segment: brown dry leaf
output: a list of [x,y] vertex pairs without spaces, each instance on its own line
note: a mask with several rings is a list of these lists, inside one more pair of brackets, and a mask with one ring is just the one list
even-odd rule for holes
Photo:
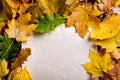
[[68,19],[66,23],[66,26],[75,26],[76,30],[77,33],[82,37],[84,37],[88,31],[88,27],[93,27],[94,29],[99,28],[99,22],[98,18],[95,17],[98,16],[94,14],[96,13],[97,15],[97,12],[94,8],[93,10],[91,6],[80,5],[80,6],[75,9],[74,10],[70,16],[69,15]]
[[17,67],[17,68],[10,71],[9,75],[7,80],[13,80],[14,76],[23,69],[21,67]]
[[6,31],[5,32],[8,34],[9,38],[16,38],[17,41],[27,41],[28,36],[32,34],[34,29],[35,29],[37,25],[35,24],[29,24],[30,19],[31,21],[31,17],[30,13],[26,13],[28,14],[21,15],[17,20],[15,19],[11,19],[13,20],[8,21],[8,23],[7,23],[9,28],[4,30]]
[[120,60],[113,60],[112,63],[114,66],[114,68],[113,69],[108,71],[108,72],[104,74],[105,75],[98,80],[120,80]]
[[26,49],[22,49],[19,53],[17,57],[17,59],[16,57],[14,61],[11,65],[11,68],[14,69],[20,66],[25,62],[23,61],[26,61],[28,56],[31,55],[31,51],[30,48],[24,48]]

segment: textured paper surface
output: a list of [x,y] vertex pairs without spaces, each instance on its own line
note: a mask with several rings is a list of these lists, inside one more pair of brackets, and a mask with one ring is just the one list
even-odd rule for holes
[[28,42],[23,44],[23,47],[30,47],[32,51],[32,55],[29,57],[27,63],[26,61],[24,66],[27,66],[28,70],[29,70],[31,75],[33,79],[34,80],[89,80],[89,76],[86,72],[81,65],[86,62],[89,61],[88,56],[90,47],[91,49],[92,47],[92,43],[88,41],[88,36],[89,34],[83,39],[79,37],[79,36],[75,31],[74,27],[67,28],[66,29],[64,24],[63,24],[59,26],[53,31],[52,32],[41,35],[35,35],[30,37],[28,41]]

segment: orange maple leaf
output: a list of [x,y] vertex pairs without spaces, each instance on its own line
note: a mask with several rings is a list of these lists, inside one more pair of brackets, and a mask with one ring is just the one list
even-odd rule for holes
[[75,26],[76,30],[77,33],[83,38],[86,34],[88,31],[88,27],[99,28],[99,19],[95,17],[101,14],[101,13],[103,13],[98,10],[94,9],[93,10],[91,6],[81,5],[75,9],[74,10],[70,16],[68,16],[68,19],[66,23],[66,26]]

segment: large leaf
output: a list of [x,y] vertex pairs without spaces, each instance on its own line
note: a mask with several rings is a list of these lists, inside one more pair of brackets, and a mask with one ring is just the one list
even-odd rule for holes
[[2,35],[0,35],[0,58],[1,56],[0,60],[7,59],[5,60],[10,61],[12,57],[12,55],[19,51],[21,48],[20,42],[19,44],[15,39],[12,39],[8,38],[7,34],[4,34],[4,36]]
[[83,66],[86,70],[86,71],[92,75],[92,78],[97,78],[101,76],[102,77],[104,73],[107,73],[109,69],[110,70],[114,67],[109,63],[111,62],[110,55],[106,53],[106,54],[103,55],[105,56],[100,56],[98,53],[91,50],[90,49],[90,53],[89,57],[91,61],[92,62],[88,62],[83,65]]
[[107,49],[106,50],[107,54],[109,52],[111,52],[117,48],[117,43],[120,42],[120,31],[117,35],[111,38],[106,39],[102,40],[98,40],[94,42],[96,43],[93,44],[101,46],[101,48]]
[[35,32],[44,33],[49,32],[53,30],[59,25],[62,23],[64,23],[66,20],[64,18],[57,14],[54,14],[54,16],[47,15],[46,14],[44,18],[40,17],[39,18],[38,23],[37,21],[38,26],[36,27]]
[[35,29],[36,25],[34,24],[29,24],[30,19],[31,21],[31,17],[30,13],[27,13],[23,15],[20,15],[18,19],[14,19],[13,17],[13,19],[8,21],[8,23],[7,23],[9,28],[4,30],[6,31],[5,32],[8,34],[9,38],[16,38],[17,41],[27,41],[28,36],[32,34],[34,29]]
[[[97,17],[95,16],[98,16],[100,14],[100,11],[95,9],[92,9],[92,6],[90,6],[80,5],[79,7],[75,8],[72,12],[72,13],[68,18],[66,23],[66,27],[67,25],[68,27],[71,26],[75,26],[76,30],[77,33],[82,37],[84,37],[88,31],[88,27],[91,27],[97,29],[95,28],[99,28],[99,21]],[[97,14],[98,14],[98,15],[94,15]]]
[[118,34],[118,33],[120,30],[120,24],[119,26],[120,22],[120,15],[112,15],[111,17],[105,20],[100,23],[100,28],[98,29],[93,29],[91,33],[90,38],[103,40],[104,39],[111,38]]

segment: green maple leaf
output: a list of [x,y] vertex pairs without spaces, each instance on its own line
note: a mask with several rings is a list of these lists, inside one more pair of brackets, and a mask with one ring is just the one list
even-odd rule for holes
[[66,19],[57,14],[55,14],[52,16],[46,14],[45,17],[39,17],[39,18],[37,22],[38,25],[34,31],[36,32],[43,33],[49,32],[54,30],[56,27],[62,23],[63,23],[67,20]]
[[2,61],[4,59],[8,60],[6,61],[11,61],[12,57],[12,55],[18,52],[18,50],[19,52],[21,48],[21,44],[19,43],[14,39],[8,38],[7,34],[5,33],[4,35],[0,35],[0,61]]

